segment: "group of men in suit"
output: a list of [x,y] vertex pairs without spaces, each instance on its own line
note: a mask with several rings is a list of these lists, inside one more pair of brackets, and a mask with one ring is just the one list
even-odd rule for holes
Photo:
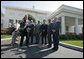
[[[22,47],[23,41],[24,40],[24,36],[26,36],[25,44],[28,47],[29,46],[29,38],[31,38],[31,43],[33,43],[33,39],[35,39],[33,38],[35,34],[35,38],[36,38],[36,44],[39,44],[40,40],[41,39],[41,44],[43,45],[44,44],[46,45],[48,40],[48,46],[47,47],[50,48],[52,46],[52,38],[51,38],[51,35],[53,35],[53,45],[54,45],[53,50],[55,50],[55,51],[58,50],[58,45],[59,45],[59,29],[60,29],[60,21],[57,18],[56,16],[52,23],[50,19],[48,20],[48,24],[46,24],[46,20],[43,20],[43,24],[40,24],[40,21],[38,21],[38,24],[34,25],[33,21],[31,21],[28,19],[28,16],[26,14],[21,23],[20,23],[20,27],[21,29],[20,29],[21,34],[20,35],[21,35],[21,40],[20,40],[20,47]],[[41,37],[41,38],[40,38]]]

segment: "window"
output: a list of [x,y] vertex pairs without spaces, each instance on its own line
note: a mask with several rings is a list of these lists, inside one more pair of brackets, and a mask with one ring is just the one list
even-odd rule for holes
[[69,28],[70,27],[66,26],[66,30],[68,33]]
[[74,25],[74,33],[76,33],[76,27]]

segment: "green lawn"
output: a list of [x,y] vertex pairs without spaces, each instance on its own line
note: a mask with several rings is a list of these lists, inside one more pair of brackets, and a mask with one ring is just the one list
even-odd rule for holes
[[13,36],[11,35],[1,35],[1,39],[10,38]]
[[63,41],[63,40],[59,42],[61,42],[74,45],[78,46],[83,47],[83,40],[65,40]]
[[1,28],[3,28],[3,25],[1,25]]
[[[74,45],[78,46],[83,47],[83,40],[63,40],[59,41],[61,42]],[[1,39],[10,38],[12,38],[12,35],[1,35]]]

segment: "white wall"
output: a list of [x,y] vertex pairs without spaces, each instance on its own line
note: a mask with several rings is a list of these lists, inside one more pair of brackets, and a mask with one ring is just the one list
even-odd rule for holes
[[[18,10],[6,9],[4,22],[4,28],[8,28],[9,20],[9,19],[13,19],[14,20],[14,24],[16,19],[18,20],[22,20],[23,17],[27,14],[31,14],[36,20],[40,20],[40,21],[44,19],[45,17],[46,19],[48,15],[38,13],[32,12],[20,11]],[[5,21],[6,21],[6,22],[5,23]]]
[[83,24],[78,26],[80,27],[78,29],[80,34],[81,32],[82,34],[83,28]]
[[[81,33],[82,33],[83,24],[79,25],[78,26],[78,32]],[[74,30],[74,26],[70,26],[72,27],[69,27],[69,32],[72,32],[73,34]]]
[[4,16],[1,15],[1,24],[3,24]]

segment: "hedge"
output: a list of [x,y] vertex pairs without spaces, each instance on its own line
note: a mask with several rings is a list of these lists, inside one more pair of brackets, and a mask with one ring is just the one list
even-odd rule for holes
[[60,40],[73,40],[71,39],[76,40],[83,40],[83,35],[81,34],[78,35],[74,34],[75,35],[69,34],[64,34],[66,35],[61,35],[59,36]]

